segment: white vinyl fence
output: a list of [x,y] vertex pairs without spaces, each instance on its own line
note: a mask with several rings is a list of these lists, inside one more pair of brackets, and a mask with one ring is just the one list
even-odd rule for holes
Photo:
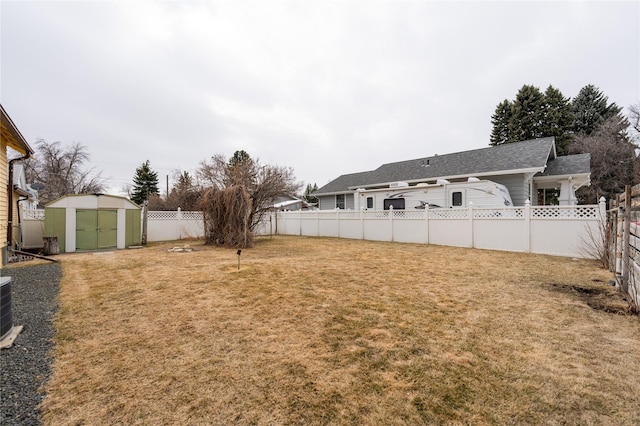
[[[273,233],[285,235],[325,236],[344,238],[443,245],[588,258],[593,256],[593,247],[587,247],[601,240],[602,220],[607,217],[605,204],[602,200],[599,205],[568,206],[532,206],[497,208],[474,207],[445,209],[380,211],[325,210],[278,212],[266,217],[256,234],[267,235]],[[148,211],[147,238],[148,242],[167,241],[204,237],[204,226],[202,212],[182,211]],[[22,222],[23,249],[42,247],[42,238],[44,234],[44,210],[39,210],[25,211]]]
[[178,211],[149,211],[147,218],[147,241],[152,242],[200,238],[204,237],[204,230],[203,213],[198,211],[181,211],[179,208]]
[[[147,225],[147,241],[151,242],[181,240],[183,239],[204,238],[204,229],[203,216],[202,212],[194,211],[179,211],[149,211]],[[23,213],[21,226],[22,236],[22,249],[28,249],[43,248],[44,224],[44,210],[24,210]]]
[[593,257],[592,245],[601,241],[602,221],[606,221],[606,203],[602,199],[599,205],[563,206],[530,206],[528,202],[524,207],[491,208],[470,206],[466,208],[415,210],[369,210],[355,211],[349,210],[277,212],[275,219],[275,230],[277,234],[333,237],[396,242],[419,243],[521,252],[527,252],[571,257],[588,258]]
[[[44,209],[38,209],[36,210],[23,210],[20,212],[22,216],[20,226],[20,230],[22,238],[21,248],[26,249],[43,248],[44,224]],[[13,235],[18,235],[17,233]]]

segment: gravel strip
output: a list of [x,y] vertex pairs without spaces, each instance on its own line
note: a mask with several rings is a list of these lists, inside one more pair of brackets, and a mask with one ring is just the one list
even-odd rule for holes
[[12,276],[13,326],[25,326],[10,348],[0,350],[0,425],[40,425],[41,421],[38,407],[45,395],[38,390],[50,378],[52,360],[50,356],[53,346],[54,329],[53,324],[53,316],[57,309],[57,296],[62,272],[59,264],[42,264],[6,269],[1,270],[2,276]]

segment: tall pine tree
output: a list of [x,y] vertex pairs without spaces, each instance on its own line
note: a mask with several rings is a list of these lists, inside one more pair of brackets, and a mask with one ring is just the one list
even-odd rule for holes
[[626,119],[620,114],[622,109],[614,103],[608,103],[608,97],[603,94],[598,88],[592,85],[587,85],[581,89],[577,96],[573,99],[572,106],[575,119],[573,126],[573,130],[575,134],[582,133],[586,135],[590,135],[609,118],[617,116],[621,125],[625,124]]
[[494,146],[506,143],[514,142],[511,138],[509,127],[512,115],[512,103],[506,99],[499,104],[491,118],[491,120],[493,127],[490,139],[490,145]]
[[227,166],[225,182],[226,186],[239,185],[244,185],[248,190],[252,189],[256,182],[257,175],[256,163],[245,150],[237,150],[229,160]]
[[545,99],[543,94],[537,87],[530,85],[524,85],[517,94],[512,107],[512,114],[509,127],[512,142],[533,139],[545,136],[543,132],[544,108]]
[[159,194],[158,181],[158,174],[151,169],[149,160],[146,160],[141,166],[137,168],[133,180],[134,185],[131,197],[132,201],[140,205],[142,205],[152,194]]
[[318,187],[316,183],[312,184],[314,185],[308,184],[307,185],[302,198],[306,203],[317,205],[318,201],[317,197],[310,195],[314,192],[318,190]]
[[565,98],[562,93],[551,85],[549,85],[544,94],[544,115],[541,134],[545,137],[551,136],[555,137],[557,155],[567,155],[569,145],[573,139],[573,135],[571,130],[574,120],[574,116],[569,98]]

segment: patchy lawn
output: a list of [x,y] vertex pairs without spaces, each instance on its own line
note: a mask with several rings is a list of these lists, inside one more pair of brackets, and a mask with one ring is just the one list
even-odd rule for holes
[[63,267],[53,375],[43,407],[45,425],[82,424],[417,424],[422,423],[639,424],[640,319],[624,313],[627,305],[609,284],[610,274],[589,261],[545,256],[435,246],[302,237],[258,238],[256,247],[242,251],[240,271],[236,251],[194,244],[192,252],[167,252],[178,243],[151,246],[138,250],[62,255]]

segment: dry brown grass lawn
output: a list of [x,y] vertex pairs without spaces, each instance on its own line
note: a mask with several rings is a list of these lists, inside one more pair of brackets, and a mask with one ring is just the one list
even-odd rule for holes
[[60,295],[54,370],[43,407],[45,425],[164,424],[418,424],[423,423],[522,424],[640,424],[640,396],[640,320],[624,313],[625,303],[607,283],[611,275],[591,262],[546,256],[434,246],[298,237],[259,239],[255,248],[243,250],[240,271],[235,250],[193,245],[198,250],[188,253],[166,252],[177,243],[103,254],[62,255],[64,275]]

